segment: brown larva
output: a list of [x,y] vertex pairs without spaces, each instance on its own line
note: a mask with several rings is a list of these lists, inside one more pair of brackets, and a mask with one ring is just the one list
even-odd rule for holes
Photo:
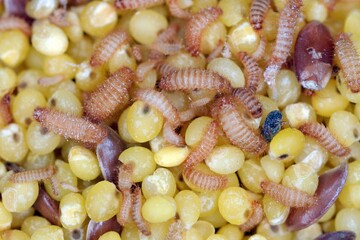
[[145,76],[149,73],[150,70],[154,69],[157,65],[159,61],[155,60],[149,60],[144,62],[143,62],[139,64],[136,70],[136,75],[137,79],[136,80],[137,82],[141,82],[144,81]]
[[13,120],[10,107],[10,102],[11,98],[10,97],[10,93],[8,93],[4,95],[0,101],[0,118],[1,118],[0,122],[4,123],[2,124],[7,124],[12,122]]
[[214,148],[217,142],[218,138],[218,125],[216,121],[212,121],[203,136],[201,141],[197,147],[192,151],[186,159],[185,162],[185,167],[188,168],[196,165],[204,160],[211,152]]
[[265,180],[266,181],[262,181],[260,185],[264,193],[268,195],[275,200],[286,206],[291,207],[308,207],[314,205],[316,201],[316,197],[309,194],[303,191],[294,188],[290,188],[280,184],[273,182]]
[[10,16],[6,17],[1,17],[0,20],[0,31],[4,31],[12,29],[17,29],[23,32],[26,36],[30,36],[31,34],[31,28],[29,24],[23,19],[18,17],[13,16]]
[[172,126],[177,127],[181,125],[177,109],[174,107],[170,101],[164,94],[153,89],[138,89],[134,91],[133,96],[134,99],[143,101],[160,111],[164,117]]
[[132,53],[134,57],[136,60],[136,61],[140,62],[143,59],[141,45],[135,44],[136,45],[132,46]]
[[177,71],[175,70],[179,70],[180,69],[175,66],[165,61],[162,61],[158,63],[156,68],[157,70],[161,76],[165,76],[172,72]]
[[255,59],[250,55],[249,55],[245,52],[238,52],[238,57],[242,63],[244,65],[247,78],[246,85],[246,87],[254,93],[256,93],[261,80],[262,74],[263,74],[262,70],[259,66]]
[[193,119],[197,116],[204,116],[209,115],[209,110],[207,106],[203,106],[201,107],[189,108],[183,111],[179,112],[180,121],[182,122],[186,122],[191,120]]
[[15,173],[12,175],[11,176],[9,180],[14,183],[25,183],[35,181],[39,181],[44,180],[50,178],[55,174],[56,170],[56,168],[52,165],[48,165],[50,166],[38,169],[27,170]]
[[135,74],[130,68],[124,67],[118,70],[110,75],[94,92],[88,93],[84,97],[84,112],[86,116],[95,121],[103,121],[117,113],[128,103],[129,99],[129,95],[128,91],[132,84],[135,79]]
[[310,123],[306,123],[299,127],[299,130],[304,134],[311,137],[316,139],[317,142],[323,147],[331,153],[335,155],[340,157],[348,155],[350,153],[350,149],[341,145],[325,126],[319,123],[315,122],[308,122]]
[[181,220],[179,219],[178,219],[171,223],[169,227],[168,232],[165,239],[168,240],[183,240],[183,232],[185,231],[185,227]]
[[348,86],[352,92],[356,93],[360,91],[360,59],[359,55],[356,50],[353,43],[350,38],[348,34],[344,33],[340,33],[337,37],[335,45],[335,51],[338,57],[342,71],[343,71],[346,78],[346,82]]
[[224,47],[225,42],[221,40],[220,39],[217,45],[207,57],[206,60],[207,64],[208,63],[219,56],[222,52]]
[[47,77],[45,76],[38,79],[38,83],[41,87],[42,86],[46,87],[54,85],[58,83],[59,83],[64,80],[64,75],[60,74],[59,75],[51,76]]
[[200,11],[200,12],[192,16],[188,21],[185,26],[185,39],[186,49],[194,56],[198,56],[200,52],[200,47],[202,34],[206,27],[217,20],[220,16],[222,12],[221,8],[217,7],[210,7]]
[[51,177],[50,176],[49,181],[51,186],[51,190],[53,194],[57,197],[59,197],[59,187],[60,189],[59,183],[55,175]]
[[257,48],[250,56],[256,61],[258,61],[262,59],[264,55],[266,48],[267,41],[265,37],[264,36],[260,36],[260,40],[259,44]]
[[130,187],[129,189],[126,189],[122,190],[122,202],[119,213],[117,214],[116,219],[117,217],[117,222],[122,226],[124,226],[129,220],[130,215],[132,207],[132,195],[130,191]]
[[183,9],[178,6],[177,0],[167,0],[166,2],[167,4],[171,15],[178,18],[184,19],[188,19],[192,16],[190,12]]
[[168,142],[171,144],[178,146],[185,146],[185,141],[183,137],[184,136],[182,136],[176,132],[176,128],[167,121],[164,123],[163,130],[163,135],[167,142]]
[[193,101],[189,104],[189,108],[196,108],[205,106],[207,104],[213,100],[211,97],[204,97],[199,99],[198,99],[194,101]]
[[106,129],[85,119],[77,117],[72,115],[48,108],[43,108],[37,107],[34,111],[33,115],[36,120],[39,121],[42,126],[68,139],[72,139],[80,141],[86,144],[95,145],[101,142],[107,135]]
[[261,135],[259,131],[251,128],[246,122],[242,115],[237,111],[234,101],[236,100],[233,97],[229,96],[218,99],[217,104],[215,104],[216,108],[213,112],[217,112],[217,117],[226,136],[232,143],[240,148],[244,151],[258,155],[260,155],[265,152],[268,146],[267,142]]
[[[273,50],[269,65],[267,67],[264,73],[265,80],[270,87],[275,90],[275,77],[280,69],[282,64],[286,62],[287,57],[289,56],[293,41],[297,20],[300,14],[300,9],[302,5],[302,0],[289,0],[285,5],[283,9],[280,14],[278,29],[274,50]],[[276,90],[274,92],[274,97],[277,98]]]
[[116,0],[115,5],[116,8],[120,10],[128,10],[143,9],[157,5],[163,4],[164,2],[164,0]]
[[205,191],[213,191],[220,190],[225,188],[228,182],[226,177],[224,176],[212,174],[204,173],[203,171],[199,170],[195,167],[188,167],[190,168],[185,168],[183,171],[183,177],[185,181],[190,183]]
[[200,89],[217,90],[218,92],[222,92],[226,93],[231,91],[231,85],[229,81],[221,76],[215,72],[208,70],[192,68],[184,68],[170,73],[162,77],[159,85],[161,89],[172,91],[177,90],[191,90]]
[[135,224],[142,234],[143,234],[147,236],[151,235],[149,224],[145,221],[141,214],[142,204],[142,199],[141,188],[137,186],[136,186],[133,193],[132,200],[132,218]]
[[159,43],[172,43],[177,40],[177,35],[180,29],[180,26],[177,24],[171,24],[168,28],[159,33],[159,34],[155,40],[154,44]]
[[166,55],[172,55],[179,52],[183,47],[184,46],[180,43],[172,43],[160,42],[156,42],[152,47],[152,49],[156,50]]
[[70,22],[67,19],[67,13],[66,8],[59,8],[55,10],[48,18],[50,21],[50,22],[59,27],[68,27],[70,26]]
[[250,16],[250,22],[252,26],[255,30],[260,30],[262,29],[262,25],[265,17],[266,12],[269,10],[270,6],[270,0],[254,0],[251,5],[249,18]]
[[248,220],[243,224],[240,225],[240,229],[242,232],[246,232],[249,231],[254,228],[262,221],[264,214],[261,204],[257,201],[253,201],[252,204],[253,213],[252,214]]
[[262,106],[260,102],[257,98],[255,94],[250,89],[244,88],[237,88],[233,90],[232,95],[236,97],[236,99],[241,105],[245,107],[245,108],[248,112],[253,118],[258,118],[262,116]]
[[118,183],[117,185],[119,190],[123,190],[130,189],[133,183],[132,180],[133,168],[132,164],[128,163],[130,164],[121,164],[119,168],[118,177]]
[[102,65],[108,61],[119,47],[123,44],[128,42],[129,38],[126,32],[122,30],[118,29],[111,32],[106,36],[102,39],[96,45],[92,55],[91,56],[90,61],[90,65],[93,67],[101,66]]

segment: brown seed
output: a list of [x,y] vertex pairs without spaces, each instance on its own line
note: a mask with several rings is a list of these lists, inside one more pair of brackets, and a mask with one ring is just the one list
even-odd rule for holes
[[162,4],[164,3],[164,0],[116,0],[115,5],[115,7],[119,9],[120,10],[132,10],[137,9],[146,8]]
[[325,233],[321,235],[314,239],[315,240],[337,240],[341,239],[345,240],[354,240],[356,239],[356,235],[354,232],[350,231],[335,231],[337,232],[333,232]]
[[34,204],[34,208],[45,218],[52,224],[61,226],[60,219],[59,202],[58,202],[51,198],[49,194],[46,192],[45,188],[41,185],[39,189],[39,193],[37,199]]
[[305,26],[300,32],[296,40],[294,56],[294,66],[297,77],[300,83],[304,88],[317,91],[325,87],[330,79],[332,71],[332,64],[334,53],[334,44],[332,36],[326,26],[321,23],[316,21],[312,21]]
[[98,240],[102,234],[103,235],[105,233],[110,231],[121,232],[122,228],[117,221],[115,216],[110,219],[102,222],[96,222],[92,220],[90,220],[87,227],[86,240]]

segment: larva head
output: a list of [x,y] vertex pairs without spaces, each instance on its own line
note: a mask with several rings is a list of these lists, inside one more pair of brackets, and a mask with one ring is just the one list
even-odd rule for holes
[[49,110],[45,108],[40,107],[36,107],[34,110],[33,116],[35,120],[37,120],[39,122],[43,122],[44,114],[46,114]]

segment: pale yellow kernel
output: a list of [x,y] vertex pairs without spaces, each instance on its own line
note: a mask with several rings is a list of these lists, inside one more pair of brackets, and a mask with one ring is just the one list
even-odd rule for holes
[[343,146],[348,147],[353,143],[359,140],[360,138],[360,123],[358,118],[353,114],[347,111],[337,111],[331,115],[328,125],[328,129],[332,134]]
[[13,218],[12,214],[5,208],[3,203],[1,201],[0,204],[0,231],[3,231],[7,229],[10,229],[12,220]]
[[313,1],[310,1],[306,4],[304,6],[304,11],[305,17],[307,21],[315,21],[324,22],[326,19],[328,15],[328,10],[324,4],[324,3],[317,0]]
[[118,233],[114,231],[110,231],[108,232],[107,232],[101,235],[99,239],[100,240],[121,240],[121,238],[119,234],[120,233]]
[[117,49],[110,59],[108,63],[108,67],[110,72],[112,73],[119,69],[119,68],[126,67],[130,68],[131,70],[135,71],[137,65],[136,64],[136,60],[131,52],[129,44],[124,44],[118,49]]
[[60,221],[63,227],[67,229],[75,229],[80,227],[83,223],[87,216],[87,214],[85,208],[85,200],[83,196],[81,194],[77,193],[70,193],[66,195],[61,199],[59,209],[60,207]]
[[291,188],[295,188],[305,192],[311,195],[314,194],[317,188],[318,184],[318,176],[316,172],[309,166],[303,163],[299,163],[297,164],[292,165],[288,168],[287,168],[285,172],[282,180],[282,184],[286,186]]
[[203,239],[205,239],[211,235],[215,233],[215,229],[213,225],[206,221],[200,220],[198,221],[191,227],[197,230],[199,232]]
[[63,230],[58,226],[53,225],[49,226],[45,226],[35,231],[31,237],[31,240],[46,240],[44,239],[51,240],[64,240],[64,235]]
[[225,58],[216,58],[209,62],[209,63],[206,68],[216,72],[225,78],[230,81],[231,85],[233,88],[244,87],[245,83],[245,78],[243,73],[240,67],[233,61],[229,59]]
[[198,55],[200,56],[194,57],[189,53],[186,51],[179,51],[181,52],[175,54],[168,57],[166,61],[170,64],[178,68],[184,68],[188,67],[197,68],[205,68],[206,61],[204,56],[202,54]]
[[248,53],[251,53],[255,51],[259,43],[259,38],[258,34],[254,31],[249,22],[245,21],[241,21],[240,23],[230,29],[228,36],[228,41],[232,52],[236,53],[240,51],[244,51]]
[[260,161],[261,165],[265,172],[268,178],[273,182],[279,183],[281,180],[283,176],[285,169],[284,163],[282,161],[274,160],[269,157],[269,155],[267,155],[260,159]]
[[248,7],[243,1],[235,0],[220,0],[218,6],[222,9],[223,13],[220,17],[220,19],[224,24],[225,26],[230,27],[235,25],[242,20],[245,16],[246,12],[248,12]]
[[204,54],[208,54],[210,53],[217,47],[219,42],[224,41],[225,41],[226,37],[226,29],[223,23],[219,21],[217,21],[206,27],[202,33],[201,38],[200,51]]
[[162,167],[172,167],[177,166],[184,162],[188,155],[189,155],[190,151],[187,147],[166,146],[158,151],[154,154],[154,159],[157,164]]
[[265,215],[267,219],[271,225],[277,225],[281,224],[285,222],[290,212],[290,207],[288,207],[280,203],[272,198],[266,194],[265,194],[262,203],[263,201],[263,208]]
[[16,86],[18,79],[17,81],[17,76],[14,70],[10,68],[5,68],[1,67],[0,70],[0,96],[1,98],[6,94],[12,91]]
[[344,27],[344,32],[360,36],[360,31],[358,27],[358,22],[360,18],[360,10],[356,9],[355,9],[348,13],[348,14],[345,20]]
[[188,146],[193,147],[194,147],[199,144],[202,139],[202,137],[205,132],[210,124],[213,120],[212,118],[204,116],[197,118],[192,121],[187,128],[185,134],[185,141]]
[[195,224],[199,218],[200,214],[200,205],[201,205],[199,196],[194,193],[193,191],[187,190],[183,190],[176,194],[175,199],[177,210],[178,215],[179,213],[180,220],[184,223],[186,228],[188,228]]
[[260,165],[260,164],[257,160],[252,159],[245,161],[245,162],[238,172],[238,174],[242,183],[246,188],[255,193],[262,193],[262,190],[260,186],[261,181],[265,180],[269,179],[268,178],[264,170]]
[[79,178],[86,181],[92,180],[96,178],[100,175],[100,169],[97,157],[96,156],[93,152],[81,146],[75,146],[70,149],[70,150],[68,158],[69,165],[72,172]]
[[22,183],[12,183],[10,182],[6,183],[2,192],[2,201],[6,209],[11,212],[21,212],[26,210],[30,208],[34,203],[38,197],[39,189],[38,183],[33,181],[34,182]]
[[25,59],[27,55],[30,48],[28,37],[23,33],[19,30],[8,30],[10,31],[5,31],[0,33],[0,60],[6,65],[11,67],[15,67],[22,63]]
[[334,203],[329,209],[319,220],[320,223],[326,222],[332,219],[336,212],[336,206]]
[[144,218],[146,220],[151,223],[157,223],[164,222],[175,216],[176,212],[176,203],[174,199],[174,198],[167,196],[163,196],[157,195],[159,196],[154,196],[146,200],[143,206],[141,211]]
[[328,155],[329,155],[328,151],[323,148],[316,140],[310,137],[306,136],[305,137],[305,145],[301,153],[294,159],[295,163],[304,163],[310,166],[314,171],[318,172],[326,163],[328,159]]
[[303,124],[309,122],[316,122],[316,115],[315,111],[312,106],[308,104],[303,102],[298,102],[300,103],[295,103],[287,105],[284,110],[284,119],[291,127],[296,128],[297,128]]
[[173,175],[168,169],[164,168],[159,168],[154,171],[152,175],[145,177],[142,183],[142,190],[145,198],[148,199],[153,196],[159,195],[174,196],[176,189],[176,183],[175,179]]
[[195,13],[200,11],[205,8],[211,7],[215,7],[217,5],[217,1],[215,0],[193,0],[193,4],[191,8],[191,12]]
[[[118,131],[121,138],[123,140],[128,143],[135,143],[135,142],[129,133],[127,125],[127,115],[129,111],[129,108],[128,108],[124,110],[120,116],[119,120],[118,121]],[[153,140],[156,139],[155,137]]]

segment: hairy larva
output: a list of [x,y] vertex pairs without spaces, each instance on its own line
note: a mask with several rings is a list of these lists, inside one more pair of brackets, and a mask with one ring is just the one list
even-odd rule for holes
[[210,7],[200,11],[200,12],[192,16],[188,21],[185,26],[185,39],[186,49],[194,56],[198,56],[200,52],[200,47],[202,34],[204,30],[208,26],[219,18],[222,13],[222,12],[221,8],[217,7]]
[[49,165],[48,167],[37,169],[27,170],[15,173],[12,175],[11,176],[9,180],[12,182],[17,183],[23,183],[35,181],[39,181],[47,179],[51,177],[55,174],[56,170],[56,169],[53,165]]
[[141,82],[145,80],[144,79],[149,72],[150,70],[154,69],[157,65],[159,61],[157,60],[149,60],[144,62],[143,62],[139,64],[136,70],[136,75],[137,79],[136,80],[137,82]]
[[122,192],[122,202],[119,213],[117,215],[117,222],[122,226],[124,226],[129,220],[130,215],[132,207],[132,195],[130,191],[130,187],[129,189],[124,189],[120,192]]
[[164,123],[163,130],[163,135],[167,142],[177,146],[185,146],[185,142],[184,137],[179,134],[176,132],[176,128],[167,121]]
[[261,78],[263,74],[262,70],[259,66],[255,59],[250,55],[249,55],[245,52],[240,52],[239,51],[238,56],[245,68],[247,79],[246,83],[246,87],[254,93],[256,93],[261,80]]
[[132,10],[137,9],[148,8],[154,6],[159,5],[164,3],[164,0],[116,0],[115,4],[116,5],[114,6],[120,10]]
[[331,153],[337,156],[345,156],[349,154],[350,153],[350,149],[341,145],[325,126],[319,123],[315,122],[308,122],[310,123],[306,123],[299,127],[299,130],[304,134],[313,138],[315,138],[318,143],[327,150]]
[[[168,28],[160,32],[156,39],[155,38],[154,44],[161,43],[172,43],[176,41],[177,39],[177,35],[180,29],[180,25],[178,24],[172,24],[168,26]],[[153,44],[152,47],[154,46]]]
[[142,49],[141,50],[141,45],[137,44],[136,43],[133,47],[132,45],[132,53],[134,57],[136,60],[136,61],[140,62],[143,58]]
[[13,120],[12,113],[11,115],[10,102],[11,98],[10,97],[10,93],[8,93],[4,95],[0,101],[0,118],[1,118],[0,122],[1,122],[4,124],[8,124],[12,122]]
[[265,17],[266,12],[269,10],[270,6],[270,0],[254,0],[251,5],[249,18],[250,16],[250,22],[252,26],[255,30],[260,30],[262,29],[262,25]]
[[203,136],[201,141],[197,147],[192,151],[186,159],[185,162],[185,167],[188,168],[196,165],[204,160],[211,152],[214,148],[217,142],[218,138],[218,125],[216,121],[212,121]]
[[59,190],[60,186],[58,181],[55,175],[51,177],[50,176],[49,181],[51,186],[51,190],[53,194],[57,197],[59,197]]
[[212,98],[208,97],[204,97],[202,98],[201,98],[191,102],[189,105],[190,108],[196,108],[205,106],[207,104],[213,100]]
[[335,47],[335,51],[338,57],[342,71],[343,71],[346,78],[346,82],[351,91],[355,93],[360,91],[360,59],[359,55],[356,50],[353,43],[350,38],[348,34],[344,33],[340,33],[336,39]]
[[130,68],[124,67],[118,70],[110,75],[95,91],[88,93],[84,96],[84,112],[86,116],[95,121],[103,121],[117,113],[128,103],[129,99],[129,95],[128,91],[132,84],[135,79],[135,74]]
[[175,70],[179,70],[180,69],[171,64],[165,61],[162,61],[158,63],[156,68],[159,73],[161,76],[165,76],[172,72],[177,71]]
[[77,117],[72,115],[48,108],[37,107],[34,111],[33,115],[36,120],[44,127],[68,139],[72,139],[80,141],[86,144],[96,145],[102,141],[107,135],[106,129],[100,126],[85,119]]
[[[269,87],[275,90],[275,79],[278,72],[281,68],[281,65],[286,62],[287,57],[289,56],[293,41],[296,23],[300,13],[300,9],[302,5],[302,0],[289,0],[285,5],[283,9],[280,14],[278,29],[276,39],[275,46],[271,56],[270,62],[265,71],[264,76],[265,80]],[[274,92],[274,97],[277,98],[276,90]]]
[[59,27],[68,27],[70,26],[70,22],[67,19],[67,13],[66,8],[59,8],[55,10],[48,18],[50,21],[52,23]]
[[133,94],[133,98],[137,100],[141,100],[145,102],[160,111],[169,123],[173,126],[177,127],[181,125],[177,109],[174,107],[170,101],[164,94],[153,89],[136,89]]
[[231,86],[229,81],[221,76],[215,72],[208,70],[192,68],[184,68],[170,73],[162,77],[159,85],[161,89],[172,91],[177,90],[191,90],[200,89],[217,90],[218,92],[222,92],[226,93],[231,91]]
[[165,54],[162,53],[154,49],[150,49],[148,56],[148,60],[156,60],[160,61],[165,60],[165,56],[166,58]]
[[213,112],[217,112],[217,117],[226,136],[232,143],[240,148],[244,151],[258,155],[260,155],[266,151],[268,144],[258,131],[248,126],[245,120],[240,113],[236,108],[233,97],[229,96],[218,99],[217,104],[215,104],[216,108]]
[[176,43],[157,42],[157,43],[152,46],[152,48],[166,55],[172,55],[179,52],[183,47],[183,46],[180,42]]
[[258,61],[262,59],[265,53],[267,42],[266,38],[264,36],[260,36],[260,40],[259,44],[257,48],[250,56],[256,61]]
[[232,94],[235,98],[248,112],[253,118],[258,118],[262,116],[262,106],[260,102],[252,90],[245,88],[237,88],[233,90]]
[[225,44],[225,42],[221,40],[220,40],[218,44],[212,51],[208,56],[206,59],[207,63],[208,63],[219,56],[222,52],[224,48]]
[[183,9],[179,7],[177,0],[167,0],[166,2],[167,4],[171,15],[178,18],[184,19],[188,19],[192,16],[190,12]]
[[225,188],[228,182],[226,176],[216,175],[215,173],[213,174],[204,173],[203,171],[199,170],[195,167],[190,167],[188,168],[184,168],[183,173],[183,178],[188,182],[198,187],[203,190],[207,191],[211,191],[220,190]]
[[270,142],[275,135],[279,132],[282,126],[282,113],[278,110],[274,110],[268,114],[263,124],[261,131],[262,136],[266,139],[267,142]]
[[31,28],[29,24],[23,19],[18,17],[13,16],[10,16],[6,17],[1,17],[0,20],[0,31],[4,31],[12,29],[17,29],[24,33],[26,36],[30,36],[31,34]]
[[260,185],[264,193],[268,195],[272,198],[284,205],[290,207],[308,207],[314,205],[316,202],[316,197],[309,194],[303,191],[297,190],[299,189],[290,188],[280,184],[273,182],[265,180],[266,181],[262,181]]
[[59,83],[64,80],[64,75],[60,74],[59,75],[51,76],[47,77],[45,76],[38,79],[38,83],[41,87],[42,86],[46,87],[54,85],[58,83]]
[[191,120],[198,116],[210,115],[209,114],[209,110],[207,106],[204,106],[200,107],[190,108],[183,111],[179,112],[180,121],[182,122],[186,122]]
[[128,42],[129,38],[126,32],[122,30],[118,29],[117,29],[111,32],[110,33],[102,39],[96,45],[92,55],[91,56],[90,61],[90,65],[93,67],[101,66],[102,65],[109,60],[118,48],[123,44]]
[[183,232],[185,231],[185,227],[181,220],[179,219],[178,219],[171,223],[169,227],[168,232],[165,239],[168,240],[183,240]]
[[119,190],[124,191],[122,190],[130,189],[133,183],[132,178],[133,171],[133,167],[132,164],[121,164],[119,168],[118,175],[118,183],[117,185]]
[[264,214],[261,204],[261,203],[257,201],[253,201],[252,204],[253,213],[252,214],[249,219],[245,223],[240,225],[240,229],[242,232],[246,232],[249,231],[254,228],[262,221]]
[[136,186],[133,193],[132,200],[132,218],[135,224],[142,234],[143,234],[147,236],[151,235],[149,224],[145,221],[141,214],[142,204],[142,199],[141,188],[137,186]]

